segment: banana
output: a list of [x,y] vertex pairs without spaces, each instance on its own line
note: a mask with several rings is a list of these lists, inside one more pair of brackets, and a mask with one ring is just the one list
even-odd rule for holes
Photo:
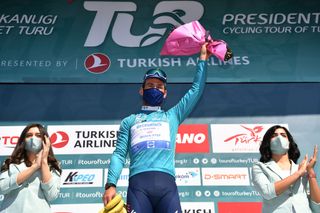
[[119,213],[123,210],[124,202],[122,199],[120,201],[115,207],[108,211],[108,213]]
[[113,199],[109,201],[105,207],[106,210],[109,211],[117,205],[122,199],[121,195],[120,194],[116,194],[116,195]]
[[104,208],[102,209],[97,213],[105,213],[105,208]]
[[126,208],[123,207],[122,211],[119,213],[127,213]]

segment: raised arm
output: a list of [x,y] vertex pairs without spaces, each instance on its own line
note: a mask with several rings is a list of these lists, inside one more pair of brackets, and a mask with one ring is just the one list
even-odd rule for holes
[[310,194],[311,200],[312,200],[317,203],[320,203],[320,189],[316,178],[316,174],[314,170],[314,167],[316,163],[318,150],[317,144],[314,148],[314,152],[307,166],[308,180],[309,178]]
[[207,43],[205,43],[201,48],[195,76],[193,82],[192,86],[179,102],[170,111],[172,110],[177,115],[177,119],[181,124],[185,118],[189,115],[199,100],[203,92],[206,80],[207,72],[207,60],[210,56],[211,55],[207,50],[206,45],[207,47]]

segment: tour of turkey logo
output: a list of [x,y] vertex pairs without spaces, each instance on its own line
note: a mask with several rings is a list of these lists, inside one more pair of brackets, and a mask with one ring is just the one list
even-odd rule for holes
[[86,69],[87,70],[91,73],[97,74],[101,74],[107,71],[109,68],[111,64],[111,62],[108,56],[104,54],[100,53],[95,53],[88,55],[84,62],[84,65]]
[[[212,149],[214,153],[259,153],[259,148],[264,135],[269,128],[276,124],[269,124],[211,124],[211,129]],[[287,128],[288,124],[279,124]]]
[[263,130],[264,130],[264,126],[260,125],[254,126],[253,128],[247,127],[243,125],[239,125],[245,130],[243,132],[235,134],[228,138],[223,141],[226,142],[234,142],[236,146],[237,143],[248,143],[253,142],[257,143],[261,142],[261,140],[262,136],[260,135]]
[[51,143],[54,148],[61,148],[65,147],[68,143],[69,142],[69,138],[68,134],[62,131],[58,131],[54,133],[53,133],[50,138]]

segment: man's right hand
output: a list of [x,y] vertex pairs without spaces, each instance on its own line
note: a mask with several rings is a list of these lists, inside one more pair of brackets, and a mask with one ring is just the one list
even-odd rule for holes
[[109,201],[113,199],[116,195],[116,187],[111,186],[111,188],[110,186],[107,190],[106,189],[103,197],[103,201],[105,207]]

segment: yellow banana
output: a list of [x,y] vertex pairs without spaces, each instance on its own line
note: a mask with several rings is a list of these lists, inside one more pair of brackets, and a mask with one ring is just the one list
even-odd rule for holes
[[120,213],[127,213],[126,208],[124,206],[122,210]]
[[119,213],[123,210],[124,202],[122,199],[120,201],[115,207],[108,211],[108,213]]
[[116,195],[113,199],[109,201],[105,207],[106,210],[109,211],[117,205],[122,199],[121,195],[120,194],[116,194]]
[[105,208],[103,208],[100,210],[99,211],[98,213],[105,213]]

